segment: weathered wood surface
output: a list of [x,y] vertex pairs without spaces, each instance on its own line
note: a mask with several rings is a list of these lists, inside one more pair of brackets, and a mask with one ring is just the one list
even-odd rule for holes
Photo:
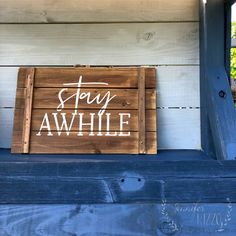
[[[145,78],[146,71],[145,73],[145,68],[141,68],[139,71],[138,80],[138,113],[139,139],[138,141],[139,151],[140,154],[146,154],[146,141],[148,142],[150,142],[147,137],[147,141],[146,139],[146,109],[149,105],[147,104],[147,100],[149,100],[149,99],[146,93],[145,87],[147,78]],[[156,93],[156,89],[155,92],[153,93]],[[157,116],[153,117],[156,118],[156,117]],[[150,101],[151,103],[151,98]]]
[[[226,21],[226,5],[225,1],[219,1],[209,0],[204,7],[203,15],[201,15],[201,27],[205,34],[201,34],[201,54],[205,56],[205,57],[201,66],[202,70],[201,83],[202,84],[201,93],[202,101],[207,101],[203,105],[208,111],[203,110],[204,114],[207,112],[208,117],[202,116],[202,122],[206,128],[206,125],[208,121],[210,130],[208,136],[212,135],[212,138],[214,146],[210,146],[207,141],[204,140],[204,148],[208,149],[216,155],[217,159],[236,160],[236,114],[232,95],[227,73],[225,68],[227,63],[225,61],[228,53],[226,48],[230,45],[226,45],[226,35],[228,32]],[[216,24],[218,28],[217,33],[214,29]]]
[[[116,94],[116,97],[110,101],[109,106],[108,104],[108,109],[138,109],[138,89],[109,89],[112,96]],[[35,88],[34,91],[33,105],[34,109],[41,108],[48,108],[55,109],[59,104],[58,94],[62,88]],[[155,89],[146,89],[146,109],[156,109],[156,93]],[[89,89],[80,89],[81,93],[89,92],[93,98],[98,94],[101,94],[101,97],[104,97],[107,91],[107,90],[96,88],[98,89],[93,89],[87,88]],[[70,109],[74,108],[75,99],[69,99],[65,104],[65,109]],[[76,93],[77,89],[69,88],[66,94],[69,97]],[[86,100],[82,99],[84,100],[80,100],[80,108],[84,109],[88,107]],[[101,107],[101,105],[94,103],[88,105],[92,109],[97,109]],[[16,108],[23,108],[24,103],[18,105],[20,106]],[[67,97],[63,98],[66,99]],[[20,98],[21,100],[21,95]],[[24,95],[24,91],[23,92]]]
[[[138,91],[133,89],[109,89],[110,93],[117,95],[109,104],[108,109],[115,109],[113,108],[122,109],[138,109]],[[58,98],[58,94],[61,89],[59,88],[34,88],[34,95],[33,100],[34,108],[48,108],[55,109],[59,105]],[[156,89],[146,89],[146,109],[156,109]],[[15,108],[21,109],[25,108],[25,104],[24,99],[26,93],[26,89],[18,89],[16,92],[18,98],[15,105]],[[104,89],[92,89],[81,89],[81,93],[86,91],[90,92],[92,97],[95,97],[99,92],[103,97],[106,92]],[[74,99],[70,99],[65,104],[65,109],[72,109],[74,106]],[[70,88],[69,87],[67,94],[69,97],[76,93],[76,89]],[[80,106],[83,110],[87,107],[86,100],[81,100]],[[100,105],[96,104],[91,104],[90,107],[92,109],[98,109]]]
[[[101,84],[97,84],[96,87],[101,88],[138,88],[138,82],[137,78],[139,75],[139,68],[127,66],[127,67],[89,67],[76,67],[72,68],[68,67],[57,67],[40,68],[36,69],[35,74],[36,79],[34,86],[36,88],[58,88],[65,87],[65,83],[75,83],[75,85],[68,86],[76,88],[76,82],[78,84],[79,76],[83,76],[83,82],[86,83],[97,82],[97,83],[106,81],[107,85]],[[156,88],[156,69],[153,67],[145,67],[145,73],[146,81],[145,88]],[[25,88],[27,79],[27,72],[30,68],[22,67],[19,71],[18,88]],[[88,84],[84,84],[83,87],[86,88],[94,88],[94,85]]]
[[140,0],[129,0],[125,1],[119,0],[114,1],[110,0],[103,0],[98,2],[93,0],[81,1],[72,0],[68,2],[61,0],[55,2],[40,0],[33,4],[30,0],[17,1],[11,0],[2,0],[0,3],[0,23],[32,23],[30,22],[39,23],[73,22],[132,22],[139,21],[137,22],[158,21],[198,21],[198,10],[199,8],[197,0],[176,0],[173,2],[167,2],[163,0],[150,0],[144,2]]
[[[31,154],[26,160],[22,159],[17,162],[10,162],[13,155],[0,164],[0,203],[94,203],[159,203],[165,200],[170,203],[180,202],[185,203],[197,202],[202,203],[208,202],[213,203],[224,203],[236,201],[236,185],[235,162],[231,161],[226,162],[206,161],[159,161],[158,156],[154,157],[148,156],[134,160],[134,156],[130,155],[127,157],[118,159],[110,155],[106,156],[101,159],[97,156],[90,155],[91,160],[85,159],[83,155],[71,156],[74,160],[69,162],[69,155],[63,162],[64,155],[62,161],[52,162],[46,162],[45,159],[54,158],[49,155],[41,155],[41,163],[40,160],[40,155],[35,156]],[[38,158],[38,162],[33,160]],[[19,158],[20,154],[15,157]]]
[[[94,132],[95,136],[89,136],[89,132],[85,132],[83,137],[77,135],[78,132],[71,132],[69,136],[63,131],[60,136],[55,130],[52,134],[54,136],[47,136],[48,133],[42,132],[40,137],[35,135],[39,132],[31,132],[30,145],[29,153],[51,153],[64,154],[69,153],[76,154],[80,153],[87,154],[107,154],[111,153],[118,154],[135,154],[139,153],[139,132],[130,132],[130,136],[124,137],[117,136],[113,137],[109,136],[97,136],[98,132]],[[157,152],[156,135],[156,131],[154,132],[145,132],[144,136],[146,139],[146,154],[154,154]],[[116,131],[118,134],[120,132]],[[17,132],[15,134],[17,137]],[[16,152],[16,150],[13,151]]]
[[31,121],[32,112],[33,102],[33,95],[34,85],[35,73],[35,69],[33,68],[31,68],[30,72],[27,76],[27,85],[25,91],[24,117],[23,120],[23,153],[28,153],[29,151],[30,139]]
[[[156,92],[155,88],[156,82],[156,73],[154,68],[146,68],[142,67],[136,68],[100,68],[91,67],[89,68],[20,68],[18,76],[17,91],[15,107],[14,123],[12,145],[12,153],[56,153],[60,154],[71,153],[82,153],[87,154],[91,153],[102,154],[112,153],[121,154],[135,154],[139,153],[144,154],[155,154],[157,150],[156,133],[156,127],[151,131],[146,132],[145,109],[153,109],[154,112],[148,112],[147,115],[153,116],[146,119],[156,125]],[[121,122],[121,116],[116,112],[121,110],[121,114],[131,115],[132,114],[123,112],[128,110],[136,110],[136,128],[135,132],[129,127],[132,120]],[[111,110],[108,118],[105,114],[99,118],[99,113],[102,108],[107,115],[108,113],[106,109],[114,109],[115,113]],[[48,128],[42,129],[44,121],[46,115],[48,118]],[[123,134],[123,123],[128,127]],[[97,82],[103,82],[102,86],[96,87]],[[84,87],[82,83],[91,83]],[[41,110],[41,117],[36,114]],[[63,107],[59,106],[63,99]],[[82,128],[84,124],[88,127],[86,129]],[[80,109],[85,110],[82,114]],[[116,116],[115,120],[113,117],[114,113]],[[101,128],[102,123],[106,125]],[[92,118],[91,113],[96,119]],[[62,78],[66,78],[64,82]],[[105,109],[102,105],[106,105]],[[79,94],[79,97],[74,95]],[[72,82],[72,89],[70,86]],[[52,88],[49,86],[53,84]],[[83,115],[81,119],[80,114]]]
[[21,236],[23,231],[26,235],[37,236],[55,235],[60,236],[69,236],[73,235],[82,236],[108,235],[115,236],[119,235],[140,236],[154,236],[177,235],[175,236],[188,235],[208,236],[210,235],[231,236],[236,234],[236,216],[235,203],[203,204],[196,203],[184,204],[177,203],[173,204],[164,201],[160,204],[138,204],[126,205],[122,204],[116,205],[56,205],[52,206],[46,205],[0,205],[0,220],[1,236]]
[[165,23],[103,24],[53,24],[46,25],[36,24],[13,24],[9,25],[5,24],[0,25],[0,46],[1,44],[0,65],[7,65],[73,65],[77,64],[96,65],[181,65],[199,65],[199,29],[197,22],[184,22],[182,23]]
[[[136,110],[107,110],[107,112],[111,114],[112,120],[112,124],[110,127],[110,131],[115,131],[119,130],[120,126],[119,122],[120,116],[119,118],[119,113],[123,112],[124,113],[129,113],[131,114],[130,123],[129,127],[125,126],[123,127],[124,131],[138,131],[138,111]],[[33,110],[32,119],[32,129],[33,131],[37,131],[41,124],[43,117],[45,113],[52,114],[50,113],[56,112],[56,110],[48,109],[35,109]],[[156,110],[146,110],[146,118],[147,120],[146,125],[147,123],[146,130],[149,131],[156,131],[156,120],[154,119],[156,112]],[[89,113],[98,113],[99,110],[86,110],[80,109],[80,113],[84,113],[83,119],[84,123],[86,123],[90,122],[90,118]],[[94,130],[98,132],[98,118],[97,115],[94,119]],[[71,131],[76,131],[78,128],[78,124],[74,122],[71,128]],[[107,130],[103,127],[106,127],[106,120],[102,118],[102,130],[105,131]],[[51,125],[51,130],[54,131],[56,130],[56,126],[54,122],[52,122]],[[62,121],[62,117],[58,115],[58,122],[61,123]],[[75,111],[73,110],[67,110],[68,113],[71,114]],[[85,132],[90,130],[88,127],[84,127]],[[20,109],[16,109],[16,112],[20,112],[22,110]],[[20,126],[14,128],[17,130],[20,130]],[[16,121],[17,125],[18,124],[20,123]]]

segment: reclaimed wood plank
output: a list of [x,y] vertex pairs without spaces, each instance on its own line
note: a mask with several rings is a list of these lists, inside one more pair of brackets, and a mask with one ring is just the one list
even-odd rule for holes
[[[176,161],[159,161],[152,158],[147,159],[145,157],[142,162],[136,160],[130,161],[124,160],[120,162],[108,160],[104,161],[95,161],[86,160],[68,163],[28,162],[6,162],[0,164],[1,173],[0,182],[0,203],[59,203],[94,203],[92,204],[101,203],[159,203],[165,200],[170,203],[189,203],[193,202],[204,203],[208,202],[215,203],[220,202],[224,203],[231,202],[235,202],[236,191],[235,166],[234,162],[227,163],[223,162],[205,161],[193,161],[192,166],[188,160],[184,162]],[[198,172],[201,166],[202,171]]]
[[[35,69],[33,68],[31,68],[28,75],[27,76],[27,83],[25,97],[24,117],[23,118],[23,135],[22,133],[23,139],[23,153],[27,153],[29,152],[30,138],[31,123],[32,113],[33,95],[34,85],[35,73]],[[13,150],[15,149],[13,143]],[[19,116],[16,117],[19,118]]]
[[[139,235],[148,236],[157,235],[175,234],[195,236],[216,235],[228,236],[235,235],[236,231],[236,212],[235,210],[236,204],[231,202],[225,203],[178,203],[172,204],[164,201],[159,204],[103,204],[83,205],[73,204],[61,205],[57,204],[53,205],[36,204],[32,205],[6,205],[4,204],[0,206],[0,225],[3,235],[17,236],[24,232],[30,232],[30,236],[45,235],[70,236],[71,235],[109,235],[113,236],[118,235],[124,235],[135,236]],[[137,216],[139,216],[139,220],[137,222]]]
[[[138,121],[139,129],[138,127],[139,133],[139,138],[138,143],[139,153],[141,154],[145,154],[146,152],[146,141],[145,137],[146,129],[146,122],[145,118],[146,114],[145,115],[146,108],[145,110],[146,104],[146,94],[145,85],[146,81],[145,74],[145,68],[139,68],[138,83]],[[155,96],[156,95],[156,91],[154,91]],[[148,98],[148,102],[149,104],[149,100]],[[156,107],[156,103],[154,106]]]
[[[110,126],[110,130],[112,131],[116,131],[120,129],[120,118],[119,113],[130,113],[130,117],[129,126],[124,125],[123,129],[126,131],[138,131],[138,111],[136,110],[106,110],[106,112],[111,114],[112,120],[112,125]],[[39,128],[42,122],[45,113],[50,114],[51,114],[57,110],[47,109],[34,109],[32,112],[32,130],[36,132]],[[154,119],[156,115],[156,110],[146,110],[146,130],[149,131],[156,131],[156,120]],[[92,110],[80,109],[79,111],[80,113],[84,113],[83,120],[84,123],[89,123],[90,121],[90,113],[98,113],[99,110]],[[50,126],[52,131],[56,131],[56,127],[55,122],[51,122],[51,118],[49,114],[49,116]],[[95,116],[94,121],[94,130],[98,132],[98,118],[99,117]],[[74,122],[71,128],[71,131],[76,131],[78,128],[78,124]],[[106,119],[102,119],[102,131],[107,130],[103,127],[106,127]],[[57,117],[59,124],[62,122],[62,118],[59,114]],[[66,109],[67,113],[71,114],[75,111],[73,110],[67,110]],[[89,130],[88,127],[84,127],[84,130],[87,131]],[[20,127],[15,127],[16,130],[20,129]]]
[[183,23],[138,23],[130,24],[126,23],[122,24],[47,24],[24,24],[10,25],[4,24],[0,25],[1,34],[0,39],[1,50],[0,59],[0,64],[13,66],[20,65],[73,65],[77,64],[94,65],[182,65],[199,65],[199,27],[197,22],[185,22]]
[[56,2],[39,0],[33,5],[30,0],[17,1],[11,0],[2,0],[0,3],[0,23],[45,23],[68,22],[132,22],[139,21],[137,22],[158,21],[197,21],[199,18],[198,13],[199,5],[197,0],[190,0],[186,1],[182,0],[177,0],[173,2],[167,2],[163,0],[150,0],[146,2],[139,0],[130,0],[124,1],[120,0],[116,1],[108,0],[104,0],[97,2],[93,0],[81,1],[71,0],[69,3],[62,0]]
[[[13,130],[7,131],[11,134],[12,132],[12,151],[14,152],[18,152],[27,153],[28,151],[29,146],[30,128],[31,117],[32,103],[33,89],[34,73],[34,69],[32,68],[26,68],[28,69],[24,69],[24,74],[22,74],[20,69],[18,74],[19,78],[24,77],[28,78],[27,83],[28,87],[24,89],[19,93],[19,91],[16,91],[16,106],[18,106],[18,103],[23,104],[25,105],[19,109],[15,109],[14,116]],[[17,136],[16,133],[16,129],[17,131]],[[5,136],[8,137],[8,135]],[[18,98],[19,95],[19,100]]]
[[[206,157],[200,160],[197,157],[205,154],[200,151],[186,151],[182,150],[174,151],[161,151],[155,159],[153,156],[127,155],[123,159],[121,155],[106,155],[100,157],[93,155],[89,155],[89,160],[83,155],[53,155],[31,154],[27,155],[17,154],[11,154],[9,149],[5,150],[0,149],[0,153],[2,158],[0,165],[0,178],[9,177],[11,176],[17,179],[20,176],[42,178],[45,176],[52,177],[66,177],[71,178],[75,177],[87,178],[91,178],[97,175],[101,175],[105,178],[113,176],[118,179],[124,177],[129,177],[129,174],[125,175],[126,171],[127,170],[137,178],[138,174],[142,176],[147,176],[161,178],[170,178],[174,180],[179,179],[201,179],[205,178],[210,180],[215,178],[224,180],[236,178],[236,171],[235,173],[236,163],[233,161],[215,161]],[[185,155],[185,160],[180,160],[174,157],[176,154],[180,158]],[[193,156],[190,162],[186,156]],[[121,156],[118,162],[117,160],[117,156]],[[139,161],[135,160],[138,156]],[[51,157],[55,159],[47,159]]]
[[[138,84],[137,80],[138,74],[138,68],[130,67],[90,67],[78,67],[70,68],[66,67],[54,68],[36,68],[35,76],[36,78],[34,87],[45,88],[49,87],[51,88],[56,87],[58,88],[63,87],[67,87],[62,84],[72,83],[78,83],[79,77],[82,76],[84,83],[98,82],[96,83],[105,82],[108,84],[97,84],[96,87],[103,88],[138,88]],[[145,75],[147,78],[145,86],[147,88],[155,88],[156,84],[156,72],[155,68],[145,68]],[[18,88],[25,87],[26,83],[25,81],[25,77],[21,76],[19,83]],[[88,88],[92,88],[95,86],[92,84],[84,84],[83,87]],[[78,87],[76,85],[70,85],[70,87]],[[25,68],[20,69],[25,71]]]
[[[118,154],[138,154],[138,132],[130,132],[130,136],[122,136],[124,137],[116,136],[99,136],[99,140],[97,137],[97,132],[94,132],[95,136],[89,136],[89,132],[83,132],[83,136],[78,136],[77,133],[79,132],[70,132],[70,135],[68,135],[63,131],[59,137],[56,131],[52,132],[53,138],[49,136],[45,132],[41,132],[41,136],[35,135],[39,132],[31,131],[30,146],[30,153],[55,153],[59,154],[72,153],[81,153],[88,154],[92,153],[97,154],[107,154],[111,153]],[[146,132],[146,144],[147,154],[153,154],[157,152],[156,145],[156,132]]]
[[[109,109],[138,109],[138,89],[109,89],[111,96],[117,95],[109,103],[107,107]],[[34,109],[37,108],[50,108],[54,109],[58,107],[60,103],[58,98],[58,94],[62,88],[35,88],[34,91],[33,105]],[[145,100],[146,104],[146,109],[156,109],[156,93],[155,89],[146,89],[146,98]],[[107,90],[101,89],[85,89],[81,88],[81,93],[90,92],[92,98],[94,98],[97,94],[101,94],[102,98],[107,92]],[[72,89],[67,90],[62,96],[64,100],[65,99],[74,94],[76,94],[77,89]],[[69,99],[65,104],[65,109],[70,108],[74,108],[75,104],[75,99]],[[80,100],[79,108],[88,108],[87,100],[81,99]],[[101,104],[92,103],[88,105],[90,109],[94,109],[101,108]],[[22,105],[16,108],[21,108],[25,104],[20,104]]]

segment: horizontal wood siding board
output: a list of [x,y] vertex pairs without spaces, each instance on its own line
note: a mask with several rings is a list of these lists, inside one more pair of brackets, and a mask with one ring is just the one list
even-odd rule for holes
[[[199,66],[156,66],[157,80],[157,107],[200,107],[199,82]],[[15,107],[15,95],[16,89],[17,73],[18,67],[0,67],[0,108],[7,107]],[[19,83],[18,87],[24,87],[24,83]],[[22,73],[24,73],[25,68],[21,68]],[[148,70],[150,74],[153,70]]]
[[[119,97],[112,99],[107,109],[117,108],[118,109],[137,109],[138,105],[136,101],[138,96],[138,91],[135,89],[108,89],[113,93],[119,95]],[[35,88],[34,93],[33,104],[34,108],[48,108],[55,109],[60,103],[60,102],[57,96],[61,88]],[[146,103],[146,109],[156,109],[156,90],[152,89],[147,89],[146,92],[147,96]],[[17,91],[18,98],[16,102],[15,107],[19,109],[19,108],[24,109],[24,103],[25,89],[20,87]],[[69,109],[74,108],[74,99],[70,99],[65,105],[65,108]],[[86,89],[86,91],[91,91],[91,94],[96,95],[98,91],[102,93],[103,89]],[[86,101],[81,99],[80,108],[86,108]],[[71,95],[75,93],[77,89],[68,89],[67,94]],[[91,104],[90,107],[92,109],[97,109],[99,105]],[[120,104],[116,104],[119,100]],[[85,90],[81,89],[82,93]],[[120,107],[116,106],[120,105]]]
[[[130,113],[131,116],[128,127],[124,125],[123,129],[126,131],[138,131],[138,111],[136,110],[106,110],[106,113],[110,113],[112,118],[112,123],[110,126],[110,130],[114,131],[118,131],[120,128],[120,118],[119,113]],[[56,131],[56,126],[54,121],[53,123],[53,117],[51,114],[57,110],[45,109],[35,109],[33,110],[32,119],[32,125],[31,130],[35,131],[39,130],[40,127],[45,113],[47,113],[49,118],[50,126],[50,127],[52,131]],[[147,131],[156,131],[156,120],[154,120],[156,112],[156,110],[146,110],[146,117],[147,123],[146,121],[147,128],[146,126]],[[88,124],[91,120],[90,113],[94,113],[96,114],[100,111],[98,110],[91,110],[79,109],[79,113],[84,113],[83,118],[83,122]],[[99,117],[95,116],[94,121],[94,130],[98,132],[98,118]],[[106,118],[105,118],[103,119],[102,120],[102,130],[106,132]],[[78,123],[74,122],[72,126],[71,131],[75,131],[78,130]],[[60,114],[56,117],[60,125],[62,121],[62,115],[61,117]],[[75,111],[73,110],[66,110],[67,113],[71,114]],[[84,127],[84,131],[89,131],[89,127]],[[15,129],[17,130],[16,126]]]
[[158,77],[157,86],[157,106],[160,107],[200,107],[200,94],[199,89],[200,91],[199,76],[199,66],[157,66],[157,79]]
[[[78,153],[91,154],[89,153],[98,154],[107,154],[111,153],[118,154],[138,154],[138,132],[130,132],[130,136],[124,137],[120,137],[118,136],[114,137],[102,135],[98,140],[97,135],[96,137],[97,132],[94,132],[95,136],[89,136],[88,132],[84,133],[84,137],[77,136],[77,132],[71,132],[69,136],[66,133],[62,132],[60,136],[56,132],[52,132],[53,140],[51,136],[47,136],[46,132],[41,132],[41,136],[36,136],[36,131],[31,132],[30,145],[30,153],[52,153],[61,154],[74,153],[74,154]],[[155,154],[157,149],[156,140],[156,132],[146,132],[147,154]]]
[[[200,142],[200,109],[157,109],[157,115],[158,145],[159,149],[201,149]],[[13,123],[14,109],[0,109],[0,123],[1,137],[5,137],[0,139],[0,147],[5,148],[9,148],[11,145],[11,139]]]
[[[151,203],[147,204],[90,204],[86,205],[70,204],[63,205],[59,204],[52,205],[42,204],[20,205],[22,204],[10,205],[4,204],[0,206],[0,225],[3,235],[19,236],[18,232],[30,232],[31,236],[35,236],[39,234],[39,228],[41,234],[48,235],[64,236],[75,235],[114,235],[114,230],[116,235],[127,235],[132,236],[143,235],[147,236],[156,235],[166,235],[166,233],[180,235],[217,235],[226,236],[235,235],[236,231],[236,204],[231,202],[223,203],[177,203],[171,204],[164,201],[160,204],[155,204]],[[167,216],[171,221],[169,224],[166,220]],[[137,223],[137,216],[141,219]],[[206,225],[207,220],[209,224]]]
[[68,65],[83,64],[87,65],[91,64],[98,65],[172,65],[178,64],[195,65],[199,65],[199,31],[198,22],[189,22],[185,23],[140,23],[130,24],[126,23],[122,24],[66,24],[44,25],[38,24],[34,25],[30,24],[14,24],[10,25],[4,24],[0,25],[1,34],[0,39],[1,50],[0,61],[0,65]]
[[[101,177],[98,179],[94,178],[90,179],[68,178],[32,178],[22,177],[24,178],[15,178],[10,181],[6,178],[0,180],[1,191],[0,202],[2,204],[8,203],[9,204],[36,204],[40,203],[69,204],[67,203],[88,204],[117,203],[161,203],[164,195],[166,200],[170,203],[190,203],[194,202],[203,203],[218,203],[216,202],[227,203],[228,197],[232,202],[236,201],[235,197],[236,193],[235,188],[232,190],[232,186],[236,187],[236,179],[231,179],[223,180],[218,178],[207,180],[208,179],[194,180],[190,179],[166,180],[162,178],[154,180],[146,180],[144,186],[141,182],[139,185],[142,186],[139,190],[124,192],[118,179],[108,178],[104,179]],[[210,185],[215,191],[207,188]],[[185,189],[190,191],[186,194]],[[163,180],[165,184],[161,184]],[[161,190],[163,186],[165,190]]]
[[236,192],[235,166],[235,162],[195,161],[152,161],[144,160],[146,161],[104,162],[52,163],[0,163],[0,187],[1,185],[0,203],[80,203],[84,204],[89,203],[148,203],[161,202],[164,200],[170,203],[187,203],[196,202],[200,203],[209,202],[236,202]]
[[[216,161],[207,159],[201,160],[196,160],[199,153],[195,154],[195,159],[180,161],[176,159],[173,162],[171,159],[165,160],[159,160],[158,155],[152,156],[128,155],[128,159],[124,158],[117,159],[121,155],[115,155],[116,158],[112,159],[112,155],[104,155],[103,159],[98,158],[98,156],[88,155],[91,159],[85,159],[83,155],[66,155],[67,159],[63,158],[64,155],[41,155],[31,154],[27,155],[17,154],[10,154],[10,150],[0,150],[0,152],[3,159],[0,163],[0,177],[2,178],[11,176],[17,178],[17,176],[34,177],[66,177],[71,178],[75,177],[80,178],[90,178],[102,176],[105,178],[118,176],[123,178],[128,170],[127,177],[133,172],[133,177],[138,175],[156,178],[177,178],[185,179],[192,177],[197,179],[201,179],[205,178],[210,180],[216,178],[231,179],[236,178],[235,168],[235,162],[231,161]],[[61,162],[54,159],[50,161],[45,161],[49,156],[61,158]],[[184,155],[184,151],[172,151],[172,155]],[[186,151],[188,156],[191,157],[193,151]],[[171,151],[165,151],[166,152],[165,156],[171,155]],[[160,156],[164,155],[162,150],[160,152]]]
[[[41,68],[36,69],[36,79],[34,87],[44,88],[51,87],[49,88],[58,87],[67,87],[63,84],[70,83],[78,83],[79,77],[82,76],[84,83],[93,82],[106,82],[108,85],[96,85],[96,87],[103,88],[138,88],[137,78],[138,74],[138,69],[130,67],[124,68],[117,68],[115,67],[111,68],[105,67],[88,68],[79,67],[75,68],[61,68],[58,70],[60,68]],[[155,80],[156,73],[155,68],[145,68],[146,74],[146,88],[155,88],[156,84],[156,78]],[[94,87],[94,85],[86,84],[82,87],[90,88]],[[25,82],[21,81],[20,84],[25,85]],[[69,87],[77,87],[76,84]],[[93,70],[90,69],[93,68]]]
[[65,154],[61,155],[57,154],[30,154],[26,155],[20,154],[11,154],[11,149],[6,149],[0,148],[1,159],[1,163],[18,162],[23,163],[27,162],[28,163],[67,163],[88,162],[93,161],[91,162],[101,161],[106,162],[115,161],[119,160],[119,162],[125,161],[126,162],[130,162],[138,160],[139,162],[146,161],[202,161],[206,161],[213,160],[209,156],[205,155],[205,153],[200,150],[160,150],[157,155],[135,155],[127,154],[123,155],[115,154],[109,154],[99,155],[99,158],[97,158],[97,155],[91,154],[83,155],[85,154]]
[[84,1],[80,0],[79,1],[73,0],[66,2],[62,0],[57,1],[56,3],[40,0],[33,5],[30,0],[17,1],[11,0],[4,0],[0,2],[0,23],[43,23],[72,22],[132,22],[139,21],[137,22],[158,21],[195,21],[199,20],[198,11],[199,8],[197,0],[177,0],[173,2],[170,2],[162,0],[151,0],[144,2],[140,0],[131,0],[125,1],[120,0],[116,1],[110,0],[103,0],[98,2],[91,0]]
[[[110,109],[138,109],[138,89],[109,89],[111,96],[117,95],[110,102],[107,108]],[[40,108],[49,108],[56,109],[60,103],[58,98],[58,94],[61,89],[55,88],[34,88],[33,109]],[[146,109],[156,109],[156,89],[146,89]],[[101,89],[83,89],[83,87],[80,91],[82,93],[86,91],[91,93],[91,97],[94,98],[97,94],[101,94],[102,98],[107,92],[107,90]],[[62,94],[63,99],[67,99],[67,96],[71,96],[76,93],[77,89],[72,88],[65,92],[66,96]],[[65,108],[74,108],[75,104],[75,99],[69,99],[65,104]],[[87,100],[81,98],[80,103],[80,108],[88,108]],[[89,105],[89,108],[94,109],[101,108],[101,105],[93,103]],[[21,106],[16,108],[23,108]]]
[[157,112],[158,116],[157,117],[158,143],[159,149],[194,149],[201,150],[200,135],[200,109],[158,109]]

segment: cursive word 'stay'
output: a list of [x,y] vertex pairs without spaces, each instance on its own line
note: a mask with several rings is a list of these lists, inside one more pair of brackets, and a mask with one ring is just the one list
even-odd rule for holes
[[65,102],[66,102],[72,98],[75,97],[75,104],[74,109],[75,107],[75,112],[77,115],[77,110],[79,106],[79,101],[83,99],[86,99],[87,104],[91,104],[95,102],[97,104],[99,104],[104,103],[100,110],[99,109],[99,114],[103,114],[106,109],[109,103],[116,95],[111,96],[111,92],[109,91],[107,91],[105,95],[102,97],[101,98],[101,94],[99,94],[92,98],[91,96],[91,92],[81,92],[81,89],[82,85],[88,85],[92,86],[101,85],[108,85],[108,83],[100,82],[82,82],[82,76],[80,76],[79,79],[78,83],[66,83],[62,85],[67,86],[75,86],[77,87],[77,91],[74,94],[63,100],[62,96],[64,92],[68,90],[68,88],[64,88],[59,91],[58,96],[60,103],[57,108],[57,111],[61,111],[64,107]]

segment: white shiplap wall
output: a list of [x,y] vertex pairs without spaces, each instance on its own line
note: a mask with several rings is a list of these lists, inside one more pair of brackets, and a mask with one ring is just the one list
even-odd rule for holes
[[198,0],[180,0],[172,1],[156,0],[138,1],[130,0],[124,1],[118,0],[86,1],[38,1],[32,4],[30,0],[0,0],[0,62],[0,147],[10,147],[13,118],[15,90],[16,86],[17,72],[19,66],[57,66],[81,64],[106,65],[153,65],[157,66],[158,114],[158,143],[159,149],[200,149],[200,130],[199,73],[199,37]]

